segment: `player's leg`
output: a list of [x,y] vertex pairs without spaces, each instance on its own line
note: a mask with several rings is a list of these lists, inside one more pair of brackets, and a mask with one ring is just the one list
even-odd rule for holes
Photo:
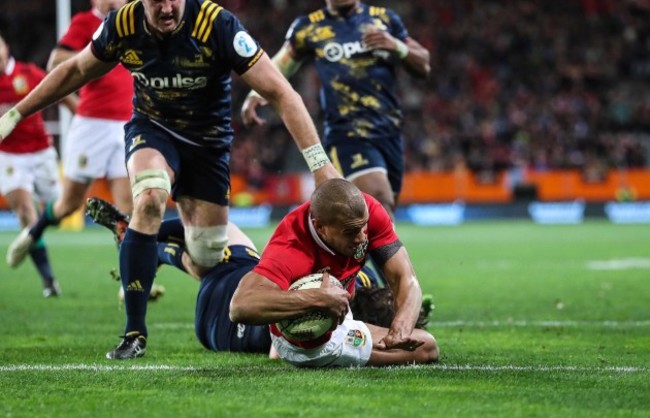
[[108,359],[130,359],[144,355],[148,332],[146,325],[147,302],[158,266],[157,247],[157,235],[171,189],[175,171],[168,165],[178,160],[174,147],[162,133],[138,122],[132,122],[127,125],[126,131],[127,139],[126,144],[128,163],[133,199],[133,213],[119,249],[119,264],[120,276],[125,295],[124,300],[125,305],[126,321],[123,340],[115,349],[107,354]]
[[7,253],[7,263],[12,267],[18,266],[29,253],[31,258],[42,279],[44,287],[43,293],[45,297],[57,296],[61,294],[61,290],[53,275],[46,246],[42,239],[34,240],[29,234],[29,230],[27,226],[36,220],[37,214],[34,208],[35,201],[39,208],[43,201],[52,200],[58,196],[59,191],[57,155],[53,147],[37,153],[26,155],[3,154],[0,158],[0,185],[0,192],[7,195],[14,191],[24,191],[8,197],[9,204],[16,208],[21,224],[24,228],[16,239],[11,244]]
[[175,189],[176,202],[185,230],[185,247],[191,262],[186,266],[191,274],[196,277],[201,277],[221,261],[228,241],[227,233],[230,180],[229,171],[229,153],[216,149],[204,148],[197,152],[195,147],[184,145],[178,148],[183,157],[184,171]]
[[388,329],[370,324],[366,324],[372,335],[373,347],[368,366],[379,366],[409,364],[421,364],[435,362],[439,360],[439,348],[435,339],[429,332],[421,329],[413,329],[412,338],[424,343],[411,351],[399,349],[381,350],[374,347],[374,345],[387,335]]

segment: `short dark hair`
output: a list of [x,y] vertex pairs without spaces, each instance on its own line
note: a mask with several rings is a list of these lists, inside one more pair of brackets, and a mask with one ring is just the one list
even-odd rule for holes
[[[350,301],[350,306],[354,319],[367,323],[385,328],[389,328],[395,316],[394,299],[393,293],[391,289],[387,287],[358,287],[355,292],[355,297]],[[425,309],[421,308],[419,317],[416,323],[416,328],[425,329],[429,321],[428,314]]]

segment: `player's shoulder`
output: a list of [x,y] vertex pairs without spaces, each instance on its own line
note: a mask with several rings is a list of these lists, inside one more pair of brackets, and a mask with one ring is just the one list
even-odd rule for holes
[[77,13],[72,16],[71,21],[71,25],[87,25],[97,23],[95,22],[103,20],[91,10],[86,10]]
[[144,18],[144,7],[142,4],[141,0],[136,0],[127,3],[118,9],[110,12],[105,22],[108,26],[108,30],[116,32],[118,38],[123,38],[135,35],[141,30],[142,26],[140,23]]
[[221,31],[231,31],[235,28],[238,29],[239,25],[237,17],[226,8],[215,1],[211,0],[188,0],[186,4],[189,9],[186,15],[191,27],[191,37],[203,43],[207,43],[211,37],[215,35],[219,39]]
[[387,23],[395,20],[399,20],[399,15],[391,8],[369,5],[361,2],[360,7],[362,8],[362,12],[366,14],[372,18],[376,18],[381,20]]

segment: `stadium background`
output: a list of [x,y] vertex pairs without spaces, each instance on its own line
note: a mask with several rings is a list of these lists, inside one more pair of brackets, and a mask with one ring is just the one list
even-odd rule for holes
[[[426,82],[400,76],[400,91],[405,117],[406,163],[407,171],[399,218],[416,216],[408,211],[413,204],[438,203],[423,221],[446,223],[456,220],[460,209],[462,219],[531,216],[531,202],[568,202],[563,208],[571,214],[577,207],[588,216],[607,216],[610,202],[650,200],[650,102],[646,87],[650,71],[650,2],[643,0],[572,0],[561,2],[534,0],[415,0],[404,2],[378,0],[371,3],[391,7],[401,15],[411,34],[432,52],[432,76]],[[232,154],[233,204],[243,206],[270,203],[281,211],[307,198],[312,186],[304,163],[280,121],[269,111],[264,114],[271,120],[265,127],[248,130],[241,127],[238,110],[248,89],[235,77],[233,110],[236,139]],[[56,40],[56,2],[49,0],[27,0],[3,3],[0,25],[16,58],[44,66]],[[219,3],[235,12],[270,55],[278,49],[291,22],[297,15],[323,7],[324,0],[289,2],[285,0],[224,0]],[[292,80],[319,125],[318,80],[311,65]],[[648,205],[636,203],[633,212],[650,221]],[[72,0],[71,13],[88,8],[88,0]],[[57,122],[57,109],[46,110],[46,119]],[[100,182],[90,193],[105,195],[104,185]]]

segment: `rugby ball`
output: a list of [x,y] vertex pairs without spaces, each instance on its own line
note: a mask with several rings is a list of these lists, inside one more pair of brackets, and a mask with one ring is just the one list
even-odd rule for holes
[[[334,324],[334,320],[320,310],[313,310],[313,311],[299,317],[286,319],[274,324],[287,339],[295,341],[307,341],[315,339],[323,335],[329,331]],[[297,291],[321,287],[323,273],[315,273],[303,277],[292,283],[288,291]],[[331,284],[342,288],[342,284],[333,275],[329,276]]]

